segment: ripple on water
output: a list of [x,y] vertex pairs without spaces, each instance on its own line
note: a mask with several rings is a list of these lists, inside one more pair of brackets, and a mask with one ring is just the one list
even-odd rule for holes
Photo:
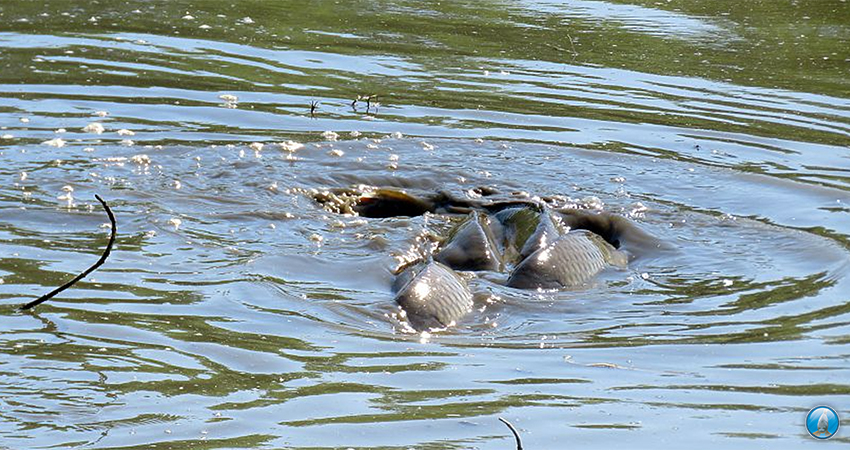
[[[136,15],[147,34],[117,33],[83,19],[85,31],[51,33],[47,25],[74,19],[58,13],[30,33],[1,33],[5,81],[0,86],[0,306],[0,440],[13,447],[84,446],[119,448],[204,441],[211,447],[511,448],[510,436],[494,419],[505,414],[519,427],[529,448],[561,448],[566,439],[588,449],[627,441],[632,448],[657,448],[660,438],[674,445],[742,447],[805,444],[800,420],[814,403],[848,402],[848,177],[846,166],[850,103],[847,98],[763,87],[794,84],[795,77],[760,59],[756,64],[788,80],[733,83],[760,71],[703,75],[706,71],[736,69],[758,47],[736,20],[613,2],[573,1],[561,5],[531,2],[507,7],[522,38],[551,28],[562,47],[554,58],[544,46],[504,45],[489,25],[475,30],[473,17],[437,5],[370,8],[416,11],[413,39],[384,19],[348,22],[381,28],[314,32],[331,24],[321,7],[297,18],[302,34],[275,27],[279,17],[256,8],[285,8],[281,1],[213,17],[202,8],[172,11],[145,4]],[[547,196],[628,215],[674,248],[639,258],[626,270],[607,273],[585,288],[544,294],[507,289],[483,277],[471,283],[480,294],[476,310],[456,328],[426,337],[401,332],[388,286],[398,258],[450,226],[444,217],[374,220],[339,216],[320,209],[304,193],[310,189],[354,184],[392,186],[420,193],[445,189],[459,196],[481,195],[480,186]],[[119,241],[106,267],[31,314],[16,313],[14,306],[43,293],[96,259],[108,236],[95,194],[103,194],[119,216]],[[684,62],[675,68],[593,63],[593,48],[628,58],[607,44],[645,46],[646,36],[663,38],[661,58],[677,52]],[[461,44],[419,26],[425,20],[455,20],[470,27]],[[796,79],[823,85],[825,76],[803,65]],[[615,36],[609,41],[596,41],[587,26],[604,27]],[[422,49],[423,53],[373,51],[375,44]],[[377,110],[351,101],[373,95],[383,103]],[[635,57],[656,65],[660,58],[641,48]],[[14,2],[0,6],[0,14],[16,19]],[[709,53],[745,55],[732,62]]]
[[[799,340],[814,330],[843,329],[839,318],[848,308],[840,294],[847,287],[847,251],[838,237],[807,223],[844,225],[833,213],[815,208],[844,195],[826,187],[796,188],[798,183],[681,162],[573,149],[549,145],[429,139],[435,147],[425,152],[418,139],[385,139],[376,150],[367,139],[310,144],[298,150],[298,161],[286,160],[287,152],[263,151],[261,157],[240,155],[237,147],[166,147],[146,153],[145,166],[113,162],[138,155],[132,148],[100,145],[96,157],[74,156],[55,166],[47,156],[16,160],[10,172],[29,174],[17,187],[34,193],[27,201],[6,189],[4,219],[14,225],[3,233],[4,247],[26,256],[2,259],[5,296],[34,295],[76,269],[79,257],[59,264],[67,254],[106,239],[102,232],[88,236],[104,219],[77,206],[61,211],[48,194],[71,182],[78,203],[97,190],[109,198],[120,218],[121,239],[108,267],[36,315],[10,315],[5,373],[20,373],[26,381],[4,391],[20,403],[10,414],[13,422],[60,426],[65,420],[43,415],[59,400],[74,405],[77,434],[104,427],[97,414],[105,407],[125,411],[109,420],[142,432],[135,442],[145,442],[180,423],[183,435],[212,428],[220,435],[235,435],[225,427],[205,423],[218,410],[231,420],[246,420],[263,411],[274,411],[282,426],[333,429],[346,422],[411,420],[412,404],[433,404],[422,417],[478,414],[460,405],[438,413],[466,397],[490,412],[503,400],[527,409],[538,403],[524,386],[547,386],[548,392],[574,396],[572,384],[556,382],[558,364],[517,372],[493,365],[491,352],[498,348],[519,358],[509,367],[522,367],[523,351],[559,351],[573,355],[569,377],[593,383],[592,391],[618,404],[625,398],[662,407],[635,389],[666,392],[674,404],[700,392],[717,392],[723,385],[754,389],[743,379],[725,377],[722,385],[708,385],[698,380],[740,359],[715,357],[685,373],[668,372],[659,353],[668,348],[679,362],[697,344],[755,344],[779,356],[784,342]],[[430,336],[422,351],[422,358],[398,352],[397,343],[420,338],[401,334],[389,288],[395,255],[408,250],[419,234],[449,226],[440,216],[374,220],[339,216],[322,210],[305,193],[309,188],[385,184],[423,193],[441,189],[465,196],[479,186],[573,199],[598,198],[610,212],[630,212],[638,200],[642,207],[637,223],[676,248],[635,261],[627,270],[609,272],[585,288],[554,293],[513,291],[482,279],[472,283],[483,295],[475,311],[456,328]],[[469,372],[447,389],[472,389],[447,404],[434,383],[425,391],[410,391],[424,373],[439,373],[460,363],[455,354],[471,354],[487,362],[496,388],[473,389],[482,380]],[[210,416],[177,410],[157,415],[141,405],[174,398]],[[786,206],[744,202],[738,194],[757,186]],[[604,420],[586,412],[590,428],[647,427]],[[567,400],[548,395],[544,403],[584,409],[587,399]],[[30,236],[47,237],[63,247],[37,250]],[[598,370],[635,372],[625,385]],[[398,155],[398,168],[390,175],[383,168],[388,155]],[[602,350],[628,348],[635,359],[626,360]],[[365,404],[391,402],[395,408],[380,413]],[[57,378],[54,354],[62,354],[65,375]],[[65,222],[63,233],[49,236],[58,216]],[[395,388],[410,392],[411,399],[396,399]],[[399,355],[399,363],[389,365],[386,352]],[[768,410],[777,403],[748,399]],[[819,211],[797,221],[798,210]],[[804,354],[825,354],[816,343]],[[354,356],[367,365],[345,362]],[[176,191],[174,179],[186,180]],[[457,152],[470,155],[459,163]],[[552,170],[539,170],[541,160]],[[395,373],[392,380],[377,373]]]

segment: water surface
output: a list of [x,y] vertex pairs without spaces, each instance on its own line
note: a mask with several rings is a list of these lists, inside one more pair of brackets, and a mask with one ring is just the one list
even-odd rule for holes
[[[496,418],[503,415],[519,427],[527,448],[671,447],[724,448],[837,446],[850,442],[843,430],[827,444],[809,438],[803,424],[810,407],[825,403],[850,418],[850,205],[850,3],[836,0],[787,2],[602,1],[372,2],[204,2],[6,2],[0,5],[0,379],[0,448],[250,448],[509,449],[514,440]],[[623,214],[674,248],[638,259],[626,271],[612,271],[580,289],[546,293],[516,291],[479,278],[471,284],[486,297],[458,327],[426,337],[404,331],[389,291],[392,270],[426,235],[446,229],[449,219],[441,216],[373,220],[332,214],[312,202],[310,191],[355,184],[394,186],[422,195],[441,190],[468,197],[478,185]],[[107,199],[118,217],[119,238],[108,264],[85,281],[28,314],[15,308],[60,284],[96,260],[109,235],[95,192]]]

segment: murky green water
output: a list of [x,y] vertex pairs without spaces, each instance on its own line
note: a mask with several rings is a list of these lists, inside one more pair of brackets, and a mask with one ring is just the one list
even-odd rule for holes
[[[838,447],[850,441],[844,428],[827,444],[809,438],[802,423],[811,406],[828,404],[850,419],[850,3],[841,0],[759,1],[561,1],[327,2],[4,1],[0,8],[0,448],[230,448],[511,449],[514,440],[496,417],[506,417],[519,427],[526,448],[791,448]],[[334,215],[317,207],[304,192],[360,183],[467,195],[475,185],[550,196],[627,215],[675,249],[635,261],[625,272],[611,272],[583,289],[541,294],[512,290],[479,278],[472,286],[491,297],[457,327],[425,339],[401,331],[389,289],[391,270],[422,234],[445,225],[445,217],[372,220]],[[52,289],[96,260],[109,235],[94,193],[107,198],[118,216],[119,238],[108,263],[88,279],[30,314],[15,307]],[[291,140],[306,145],[291,153],[276,143]],[[356,96],[378,95],[368,105]]]

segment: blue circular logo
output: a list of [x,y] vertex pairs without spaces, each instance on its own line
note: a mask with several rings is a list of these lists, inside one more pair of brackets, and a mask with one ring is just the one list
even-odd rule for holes
[[810,435],[817,439],[829,439],[836,433],[839,427],[839,419],[835,410],[827,406],[817,406],[808,413],[806,420],[806,427]]

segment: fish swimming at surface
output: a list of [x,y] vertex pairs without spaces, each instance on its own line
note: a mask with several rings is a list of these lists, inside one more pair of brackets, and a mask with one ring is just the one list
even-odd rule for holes
[[636,255],[649,248],[659,246],[658,241],[624,217],[608,213],[597,213],[573,209],[552,209],[544,203],[526,200],[487,202],[456,199],[443,192],[427,197],[415,197],[399,190],[384,188],[364,190],[360,188],[314,192],[313,198],[331,211],[376,218],[407,217],[429,213],[466,215],[449,233],[433,253],[398,270],[393,286],[395,301],[402,309],[404,317],[414,329],[421,331],[452,326],[473,308],[473,295],[465,279],[455,271],[488,271],[509,273],[505,286],[521,289],[560,289],[581,286],[609,267],[626,268],[630,255]]
[[448,327],[452,325],[470,311],[473,305],[473,295],[466,282],[451,268],[430,258],[405,269],[396,279],[393,288],[396,293],[395,300],[404,312],[404,316],[415,330],[423,330]]

